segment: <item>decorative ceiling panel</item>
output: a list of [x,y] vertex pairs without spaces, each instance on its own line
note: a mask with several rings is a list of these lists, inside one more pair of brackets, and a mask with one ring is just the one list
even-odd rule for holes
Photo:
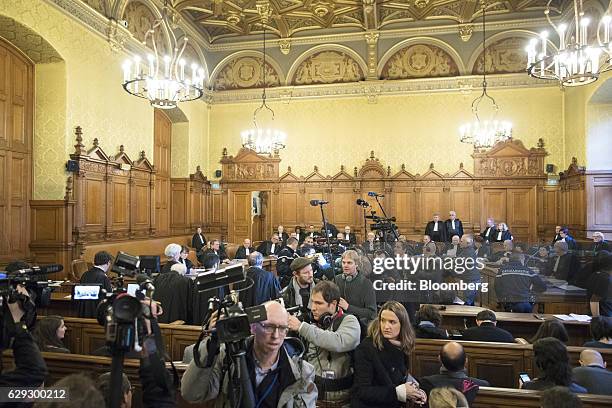
[[[173,7],[200,27],[202,31],[211,43],[223,38],[247,36],[262,31],[261,18],[257,7],[269,7],[271,12],[267,28],[281,38],[289,38],[300,32],[308,31],[315,35],[333,32],[339,29],[357,31],[412,27],[433,22],[453,24],[472,22],[480,17],[482,8],[482,0],[302,0],[234,0],[230,1],[214,0],[175,0]],[[543,10],[549,0],[509,0],[501,1],[487,0],[489,13],[498,18],[521,18],[531,13]],[[567,6],[569,2],[561,0],[552,0],[551,6],[555,11]]]

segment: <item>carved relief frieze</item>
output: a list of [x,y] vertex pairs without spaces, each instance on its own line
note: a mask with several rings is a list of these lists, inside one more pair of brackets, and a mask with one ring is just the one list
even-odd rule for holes
[[324,84],[354,82],[360,81],[365,79],[365,74],[357,61],[351,56],[345,53],[337,51],[322,51],[308,57],[299,65],[291,82],[292,84],[297,85]]
[[276,156],[270,156],[266,157],[258,154],[251,150],[242,148],[236,157],[231,156],[227,156],[226,151],[221,161],[223,168],[223,181],[242,180],[276,180],[279,176],[279,170],[278,166],[281,159]]
[[487,152],[475,152],[472,156],[474,160],[475,176],[496,177],[545,177],[544,166],[544,159],[547,154],[543,147],[526,149],[520,141],[516,140],[512,140],[499,143]]
[[[244,56],[229,60],[213,81],[215,90],[226,90],[245,89],[262,87],[264,79],[263,62],[263,58],[252,56]],[[265,78],[267,87],[273,87],[280,86],[280,75],[272,65],[266,62],[266,67]]]
[[455,76],[459,75],[459,70],[457,65],[453,58],[446,51],[439,47],[428,44],[414,44],[401,49],[391,56],[383,68],[381,75],[381,79],[401,79],[431,77],[440,77]]
[[486,54],[486,72],[492,74],[500,74],[524,72],[527,61],[527,54],[524,50],[528,40],[523,37],[510,37],[495,42],[487,46],[486,50],[479,55],[473,67],[472,73],[479,75],[483,73],[484,63]]

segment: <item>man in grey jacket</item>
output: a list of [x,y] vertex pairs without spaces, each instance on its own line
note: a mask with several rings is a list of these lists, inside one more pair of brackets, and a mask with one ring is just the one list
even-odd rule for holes
[[363,328],[367,328],[370,321],[377,317],[376,297],[372,282],[366,278],[361,271],[358,271],[357,266],[359,264],[360,258],[357,252],[353,250],[347,250],[342,255],[342,274],[336,275],[334,281],[338,285],[341,295],[339,306],[343,311],[356,316],[359,320]]
[[[315,371],[313,366],[302,359],[303,345],[295,339],[286,339],[288,328],[288,314],[284,307],[276,301],[265,302],[267,320],[250,325],[253,335],[246,342],[246,350],[247,370],[253,386],[254,401],[257,407],[315,408],[318,388],[314,384]],[[181,392],[184,399],[191,402],[201,402],[216,399],[214,407],[223,407],[228,405],[231,388],[229,384],[229,375],[221,375],[226,352],[225,344],[218,344],[215,333],[200,344],[200,365],[205,368],[198,367],[194,360],[190,363],[182,378]],[[210,324],[211,328],[215,326],[217,320],[213,318]]]
[[340,294],[338,286],[330,281],[320,281],[313,289],[311,300],[312,315],[315,325],[300,321],[294,316],[289,316],[289,330],[296,331],[307,343],[306,359],[315,366],[316,375],[315,380],[320,396],[320,401],[332,403],[336,406],[350,406],[350,390],[353,384],[353,365],[351,352],[358,346],[360,339],[360,327],[356,316],[345,314],[339,306]]

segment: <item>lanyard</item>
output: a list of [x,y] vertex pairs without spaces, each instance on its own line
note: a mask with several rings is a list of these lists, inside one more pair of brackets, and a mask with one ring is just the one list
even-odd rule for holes
[[272,390],[278,379],[278,373],[276,373],[273,380],[264,392],[261,398],[256,398],[256,404],[255,408],[260,408],[262,404],[267,397],[272,391]]

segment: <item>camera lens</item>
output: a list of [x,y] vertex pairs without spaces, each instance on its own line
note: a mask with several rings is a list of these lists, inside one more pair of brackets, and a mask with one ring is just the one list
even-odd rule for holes
[[116,299],[113,305],[113,311],[116,319],[119,321],[129,322],[135,320],[139,316],[142,309],[141,303],[135,298],[131,296],[123,296]]

